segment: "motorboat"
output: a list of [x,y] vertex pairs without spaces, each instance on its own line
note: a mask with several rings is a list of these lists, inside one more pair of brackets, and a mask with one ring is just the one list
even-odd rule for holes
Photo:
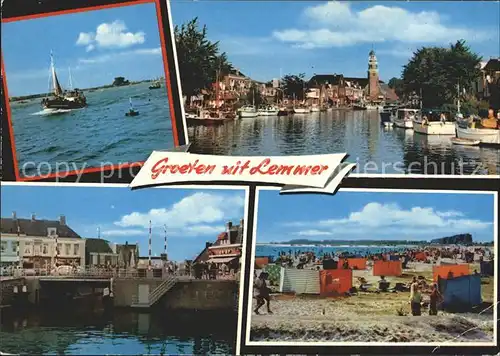
[[475,140],[462,138],[454,137],[449,140],[454,144],[458,145],[471,146],[476,146],[480,144],[480,140]]
[[415,109],[413,109],[401,108],[391,115],[391,122],[397,127],[407,129],[412,129],[414,126],[414,120],[417,116],[419,110]]
[[449,120],[449,113],[432,110],[427,110],[422,112],[421,116],[416,116],[413,120],[413,126],[414,132],[427,135],[456,135],[456,122]]
[[245,105],[247,106],[243,106],[238,112],[240,118],[254,118],[258,116],[258,112],[255,106],[253,105]]
[[465,128],[457,124],[456,127],[456,134],[457,138],[466,140],[477,141],[481,144],[500,145],[500,129],[481,128],[469,127]]
[[218,125],[222,124],[230,119],[225,117],[223,113],[217,110],[212,110],[200,109],[198,115],[192,113],[186,114],[186,120],[188,124],[197,125]]
[[295,114],[306,114],[311,112],[310,108],[306,107],[296,107],[293,109]]
[[258,110],[258,116],[277,116],[280,109],[274,106],[267,106]]
[[125,116],[131,117],[140,115],[139,114],[139,112],[134,109],[131,98],[129,98],[129,102],[130,108],[129,106],[129,111],[125,113]]
[[382,122],[389,121],[391,118],[392,113],[396,111],[397,110],[397,106],[395,105],[385,105],[381,111],[379,112]]

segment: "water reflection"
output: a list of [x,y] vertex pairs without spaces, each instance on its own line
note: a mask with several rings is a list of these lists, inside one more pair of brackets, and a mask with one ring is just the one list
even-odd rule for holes
[[3,314],[0,335],[2,352],[26,354],[126,354],[130,355],[145,354],[149,355],[182,354],[234,354],[235,334],[237,320],[236,313],[182,314],[163,311],[156,311],[152,313],[139,313],[131,311],[119,311],[110,316],[99,314],[88,314],[84,316],[41,313],[20,317],[8,317]]
[[385,127],[381,125],[378,113],[370,111],[346,111],[338,110],[327,113],[313,113],[309,115],[295,115],[291,117],[262,117],[233,121],[217,127],[196,126],[187,128],[193,152],[198,153],[222,155],[297,155],[347,152],[350,156],[349,160],[358,164],[356,173],[405,173],[428,174],[500,174],[500,150],[493,147],[471,147],[452,145],[449,136],[426,136],[415,133],[411,130]]

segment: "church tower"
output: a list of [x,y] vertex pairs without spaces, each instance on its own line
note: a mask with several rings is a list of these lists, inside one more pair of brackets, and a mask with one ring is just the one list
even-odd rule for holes
[[368,71],[368,79],[369,83],[368,90],[368,95],[370,99],[374,100],[378,99],[380,92],[379,81],[378,64],[376,56],[374,50],[372,49],[369,54]]

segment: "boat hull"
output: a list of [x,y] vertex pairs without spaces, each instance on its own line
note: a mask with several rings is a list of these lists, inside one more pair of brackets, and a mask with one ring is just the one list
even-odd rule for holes
[[210,118],[201,119],[203,118],[188,117],[190,118],[186,118],[188,124],[193,125],[201,125],[210,126],[219,125],[223,124],[226,120],[222,119]]
[[476,140],[483,144],[500,145],[500,130],[496,129],[484,129],[466,128],[462,128],[457,125],[456,129],[456,133],[458,138],[476,141]]
[[272,111],[262,111],[258,112],[258,116],[277,116],[279,111],[278,110],[274,110]]
[[450,122],[443,123],[439,122],[432,122],[424,126],[421,122],[413,121],[413,130],[418,133],[428,135],[455,135],[456,131],[455,124]]
[[310,112],[310,110],[309,109],[301,108],[295,108],[294,111],[295,114],[306,114]]
[[51,99],[44,102],[42,102],[42,107],[45,109],[79,109],[84,108],[87,106],[86,102],[76,101],[61,99]]
[[393,119],[392,121],[395,127],[407,129],[411,129],[414,128],[414,125],[412,120],[403,120]]
[[239,114],[240,118],[254,118],[258,116],[258,112],[257,111],[253,112],[249,111],[240,111]]
[[313,107],[312,109],[311,107],[311,112],[320,112],[321,110],[321,109],[317,107]]

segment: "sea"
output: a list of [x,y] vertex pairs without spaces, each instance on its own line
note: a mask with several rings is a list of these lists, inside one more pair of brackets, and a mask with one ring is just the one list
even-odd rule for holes
[[334,153],[349,153],[348,161],[358,165],[352,173],[419,174],[500,174],[500,150],[493,147],[461,146],[452,144],[449,136],[428,136],[415,133],[411,130],[395,128],[385,128],[377,111],[357,111],[335,110],[327,113],[315,113],[285,117],[261,117],[238,120],[214,127],[194,126],[188,128],[189,139],[192,144],[190,152],[237,156],[272,155],[270,156],[325,154]]
[[355,246],[350,245],[338,246],[316,245],[298,245],[276,244],[257,244],[255,254],[256,257],[271,257],[275,259],[282,254],[313,252],[317,257],[327,253],[331,254],[344,252],[355,255],[364,256],[371,254],[376,254],[397,251],[402,251],[409,248],[415,248],[415,245],[376,246],[363,245]]
[[81,315],[40,313],[23,316],[9,317],[3,315],[0,331],[0,352],[18,354],[45,355],[192,355],[218,355],[235,353],[237,314],[233,312],[229,315],[201,315],[171,314],[166,311],[150,313],[143,313],[127,310],[115,310],[112,316],[104,316],[98,313]]
[[[39,175],[53,173],[59,163],[59,171],[67,171],[65,162],[69,164],[70,170],[85,168],[101,167],[103,165],[130,163],[146,160],[153,150],[171,149],[174,145],[168,98],[166,88],[151,90],[147,87],[151,84],[146,82],[127,86],[98,89],[94,91],[85,91],[88,107],[52,115],[40,105],[42,98],[14,102],[10,102],[16,152],[21,176]],[[130,99],[135,110],[139,111],[139,115],[134,117],[126,117],[130,104]]]

